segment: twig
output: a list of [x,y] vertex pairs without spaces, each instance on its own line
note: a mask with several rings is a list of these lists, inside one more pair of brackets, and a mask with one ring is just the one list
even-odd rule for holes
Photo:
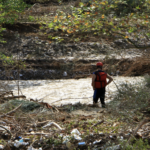
[[114,81],[113,79],[113,81],[117,88],[120,93],[121,93],[121,92],[118,87],[116,83]]
[[60,111],[56,108],[58,107],[53,106],[52,107],[56,109],[57,113],[58,112]]
[[51,135],[51,133],[47,133],[37,132],[35,133],[24,133],[22,134],[29,135]]
[[21,103],[20,105],[11,111],[7,113],[0,116],[0,118],[3,117],[4,117],[13,113],[17,110],[23,105]]
[[0,127],[4,129],[9,133],[11,137],[10,138],[11,140],[12,134],[10,131],[11,130],[9,130],[3,126],[0,125]]
[[90,129],[93,127],[103,123],[104,121],[105,120],[100,120],[102,121],[99,121],[95,124],[90,127]]
[[142,134],[150,132],[150,130],[148,130],[143,132],[142,133]]

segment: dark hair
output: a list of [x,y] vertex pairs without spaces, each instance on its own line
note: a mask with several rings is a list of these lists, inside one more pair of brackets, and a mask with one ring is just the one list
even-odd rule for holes
[[102,66],[97,66],[97,69],[102,69]]

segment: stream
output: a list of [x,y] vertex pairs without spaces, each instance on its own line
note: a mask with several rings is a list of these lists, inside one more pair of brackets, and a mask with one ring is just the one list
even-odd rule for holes
[[[27,99],[32,99],[40,101],[43,101],[57,106],[71,103],[74,104],[79,102],[81,103],[92,104],[93,88],[92,90],[91,83],[91,78],[83,78],[85,79],[81,79],[75,80],[77,79],[55,80],[20,80],[19,82],[20,90],[19,94],[21,95],[25,95]],[[105,99],[106,103],[110,102],[114,97],[118,89],[117,90],[116,84],[119,88],[120,83],[128,83],[133,84],[137,83],[141,84],[144,79],[143,77],[131,77],[115,76],[114,78],[113,76],[114,82],[110,83],[106,88],[106,97]],[[6,83],[7,82],[9,90],[13,90],[14,95],[18,95],[18,87],[17,85],[18,81],[1,81]],[[115,81],[116,85],[114,83]]]

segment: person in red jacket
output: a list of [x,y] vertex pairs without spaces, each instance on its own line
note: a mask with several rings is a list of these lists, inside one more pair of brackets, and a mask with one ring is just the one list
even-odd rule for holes
[[[105,108],[105,87],[113,81],[113,78],[109,75],[103,71],[102,70],[103,63],[102,62],[98,62],[96,65],[97,67],[97,71],[93,73],[92,78],[92,84],[91,84],[93,88],[94,92],[93,99],[93,106],[97,106],[98,99],[100,98],[101,103],[103,108]],[[107,83],[107,79],[108,77],[109,81]]]

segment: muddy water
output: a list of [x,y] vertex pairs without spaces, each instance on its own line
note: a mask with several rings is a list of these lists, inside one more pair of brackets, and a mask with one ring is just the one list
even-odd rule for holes
[[[24,95],[29,99],[33,99],[41,101],[47,102],[50,104],[57,105],[57,106],[62,104],[72,103],[72,104],[80,102],[83,103],[91,104],[92,102],[93,91],[91,85],[91,78],[87,78],[85,79],[81,79],[77,80],[73,79],[65,80],[36,80],[20,81],[20,86],[21,92],[19,93]],[[119,84],[124,83],[130,83],[132,84],[143,81],[143,77],[114,77],[115,84],[116,83],[119,87]],[[114,83],[112,82],[111,84],[107,86],[106,91],[106,102],[108,102],[112,100],[117,90],[117,89]],[[17,86],[15,81],[11,81],[10,83],[9,81],[9,87],[14,91],[14,95],[18,95]]]

